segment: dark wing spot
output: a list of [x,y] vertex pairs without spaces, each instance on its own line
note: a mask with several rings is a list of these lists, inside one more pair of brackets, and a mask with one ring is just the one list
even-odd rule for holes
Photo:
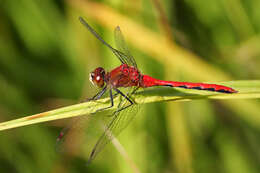
[[189,88],[185,85],[181,85],[183,86],[179,86],[177,87],[184,88]]
[[232,93],[230,91],[222,89],[216,91],[218,92],[227,93]]
[[202,89],[201,87],[193,87],[191,89],[203,90]]
[[216,91],[215,88],[204,88],[204,90],[212,91]]

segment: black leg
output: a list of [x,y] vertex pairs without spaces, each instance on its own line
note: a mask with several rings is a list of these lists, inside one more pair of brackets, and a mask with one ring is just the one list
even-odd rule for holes
[[114,112],[113,114],[117,113],[133,105],[134,104],[132,100],[127,96],[120,91],[119,89],[115,88],[113,89],[119,94],[123,96],[130,104],[119,109]]
[[98,100],[99,99],[103,96],[107,89],[107,87],[106,85],[103,89],[94,96],[92,98],[84,100],[87,101]]
[[98,109],[95,113],[100,111],[108,109],[114,106],[113,96],[112,91],[112,89],[110,89],[109,92],[111,104],[110,106],[104,108]]
[[139,88],[139,86],[135,88],[134,89],[131,94],[134,94]]
[[114,98],[120,93],[115,93],[114,95],[113,93],[113,98]]

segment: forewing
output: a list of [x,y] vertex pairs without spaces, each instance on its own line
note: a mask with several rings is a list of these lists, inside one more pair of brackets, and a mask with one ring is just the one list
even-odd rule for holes
[[59,137],[57,138],[56,145],[56,149],[58,152],[65,153],[73,154],[74,152],[78,153],[84,151],[84,152],[88,157],[91,152],[93,148],[93,147],[101,135],[104,133],[103,124],[107,124],[111,121],[113,117],[109,116],[112,113],[108,113],[104,114],[104,111],[102,114],[100,113],[84,115],[73,119],[68,126],[63,129],[60,133]]
[[120,55],[123,60],[124,58],[125,63],[131,66],[137,67],[136,61],[135,60],[131,54],[125,41],[122,33],[119,26],[117,26],[114,31],[114,34],[116,46],[117,48],[121,53]]
[[[88,162],[90,163],[96,156],[102,150],[106,144],[110,142],[113,138],[119,135],[129,124],[134,118],[136,115],[139,109],[139,107],[137,104],[133,104],[133,105],[119,112],[115,113],[114,112],[113,118],[109,123],[103,126],[104,132],[100,137],[94,147],[90,155]],[[121,99],[123,99],[118,106],[118,110],[119,109],[126,106],[130,104],[125,98],[121,97]]]
[[[56,146],[59,151],[73,154],[75,150],[80,153],[84,152],[84,153],[88,158],[88,163],[90,163],[96,156],[105,146],[107,144],[115,137],[119,135],[121,131],[125,129],[134,118],[137,113],[138,109],[138,105],[134,104],[128,108],[116,113],[114,113],[111,111],[92,114],[82,116],[73,120],[70,125],[62,130],[57,140]],[[117,106],[117,110],[130,104],[126,99],[121,96],[119,96],[121,100],[119,105]]]
[[79,17],[80,22],[90,31],[92,35],[96,37],[97,39],[111,50],[121,62],[123,64],[127,64],[132,65],[132,63],[128,61],[128,59],[126,55],[118,50],[114,48],[109,44],[101,38],[101,37],[87,22],[81,17]]

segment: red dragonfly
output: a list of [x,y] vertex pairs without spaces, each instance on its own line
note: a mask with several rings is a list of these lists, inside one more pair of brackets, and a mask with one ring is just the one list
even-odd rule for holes
[[[94,97],[88,100],[99,100],[108,90],[109,93],[111,104],[110,106],[103,109],[97,110],[99,111],[110,108],[114,106],[114,99],[118,94],[123,98],[119,104],[116,110],[112,114],[112,116],[108,116],[106,120],[97,116],[96,114],[91,114],[88,118],[88,125],[91,126],[89,129],[94,129],[95,132],[97,128],[92,126],[97,126],[97,121],[102,122],[103,126],[96,135],[98,138],[94,145],[90,153],[89,162],[95,158],[95,157],[112,138],[117,135],[126,127],[136,114],[136,105],[132,99],[131,100],[131,95],[136,92],[137,88],[146,88],[156,86],[178,87],[182,88],[191,89],[212,91],[216,92],[225,93],[236,93],[237,91],[229,87],[213,84],[183,82],[167,81],[156,79],[152,77],[147,75],[141,74],[137,67],[136,61],[130,53],[126,45],[122,34],[119,26],[116,27],[114,32],[117,49],[114,48],[102,39],[92,27],[81,17],[79,17],[80,22],[100,41],[114,53],[116,57],[120,60],[122,64],[109,72],[107,72],[101,67],[96,68],[93,72],[90,73],[90,80],[93,84],[102,89]],[[68,128],[67,128],[61,132],[57,140],[59,142],[63,139],[64,135]],[[120,87],[130,88],[129,92],[126,94],[119,90]],[[115,94],[112,94],[114,90]],[[87,133],[91,133],[88,130]]]

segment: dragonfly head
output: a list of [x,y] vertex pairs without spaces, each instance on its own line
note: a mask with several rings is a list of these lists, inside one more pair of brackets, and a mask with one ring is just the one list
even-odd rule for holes
[[93,72],[90,73],[89,79],[92,84],[100,88],[102,88],[104,86],[105,80],[105,70],[101,67],[96,68]]

